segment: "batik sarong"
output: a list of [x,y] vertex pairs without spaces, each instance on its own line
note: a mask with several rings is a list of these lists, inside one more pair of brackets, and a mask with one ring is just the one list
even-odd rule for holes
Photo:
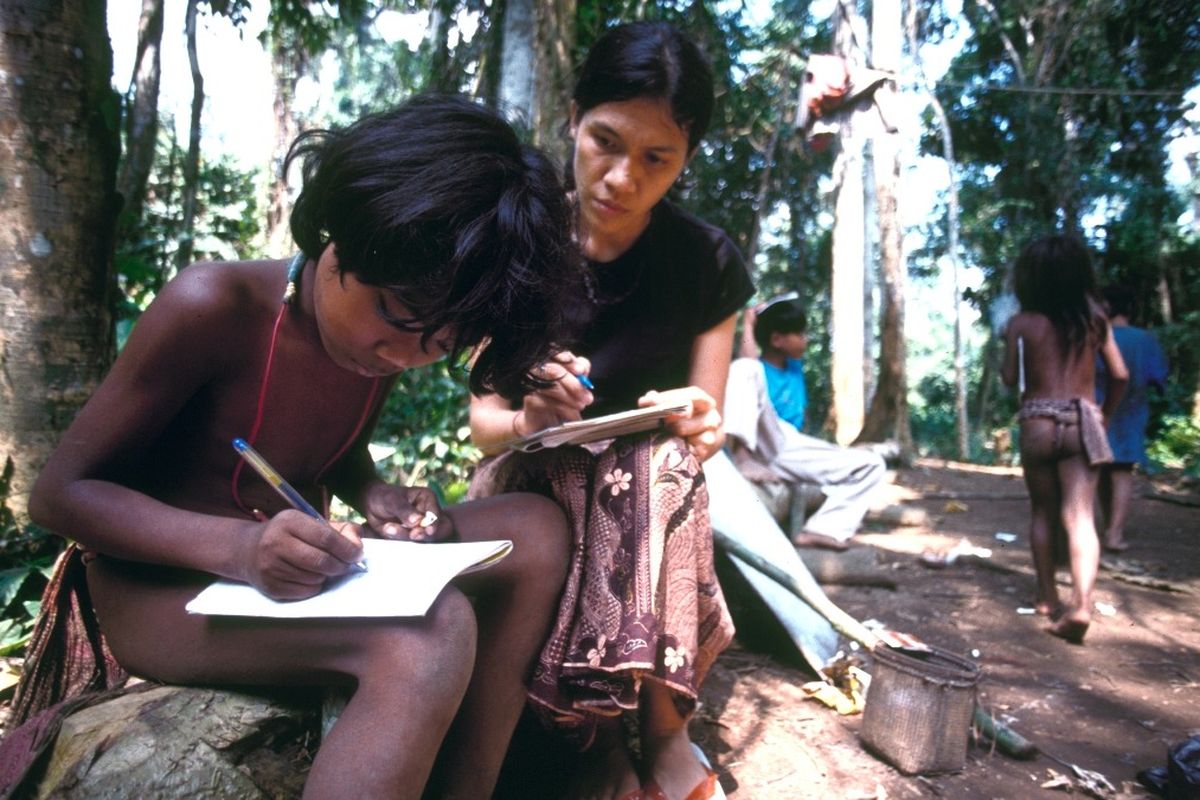
[[590,744],[598,718],[636,708],[641,681],[654,680],[672,689],[683,714],[694,708],[700,684],[715,659],[733,638],[733,625],[713,569],[713,546],[704,473],[681,439],[662,433],[623,437],[587,447],[569,446],[532,453],[508,453],[483,462],[472,483],[470,497],[519,491],[536,492],[556,500],[568,517],[573,542],[570,567],[555,624],[534,669],[528,696],[543,718],[571,735],[582,748]]

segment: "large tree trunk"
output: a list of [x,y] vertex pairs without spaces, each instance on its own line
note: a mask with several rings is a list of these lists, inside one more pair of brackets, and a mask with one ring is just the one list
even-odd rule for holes
[[[832,400],[830,415],[835,441],[844,445],[854,441],[862,429],[864,416],[863,351],[864,346],[863,321],[864,262],[866,249],[864,233],[864,139],[861,131],[855,131],[855,113],[846,114],[839,133],[840,149],[834,168],[836,191],[831,288],[830,340],[831,344]],[[865,31],[853,0],[838,5],[835,49],[852,65],[862,66],[862,54],[858,46],[865,38]]]
[[123,224],[127,225],[140,218],[148,177],[153,164],[158,128],[158,103],[161,69],[160,56],[164,17],[163,0],[143,0],[139,26],[138,44],[129,91],[130,96],[125,123],[125,151],[116,187],[125,202],[122,211]]
[[[911,449],[907,410],[906,343],[904,332],[904,303],[905,271],[899,210],[899,134],[885,125],[879,125],[871,142],[872,162],[875,192],[874,200],[875,218],[879,233],[879,273],[881,281],[879,327],[878,331],[879,351],[874,373],[876,377],[874,390],[859,441],[897,440],[906,456]],[[899,3],[894,0],[881,0],[873,6],[872,33],[872,66],[878,70],[896,73],[899,69],[901,35]],[[893,81],[886,81],[874,90],[880,108],[896,95]]]
[[196,29],[198,0],[188,0],[185,29],[193,90],[188,151],[184,161],[182,206],[183,216],[179,245],[176,260],[176,269],[182,269],[191,263],[194,249],[195,222],[199,172],[201,119],[204,101],[203,77],[200,70],[196,41]]
[[0,139],[0,283],[0,483],[9,485],[0,517],[25,523],[30,486],[61,434],[93,390],[113,357],[112,252],[116,210],[115,179],[119,147],[119,100],[110,87],[112,56],[106,29],[106,3],[93,0],[0,0],[0,113],[4,134]]
[[289,226],[290,206],[288,192],[288,177],[284,170],[284,163],[289,147],[300,131],[294,110],[295,89],[306,68],[307,61],[299,44],[288,40],[282,29],[273,35],[271,41],[271,60],[275,89],[273,104],[274,118],[274,141],[272,157],[273,175],[268,189],[266,234],[268,251],[272,256],[281,257],[294,249]]
[[[866,441],[896,440],[905,456],[911,456],[912,445],[907,408],[906,339],[904,333],[904,304],[906,269],[902,245],[903,236],[899,208],[900,155],[899,133],[881,129],[873,140],[877,215],[880,234],[881,312],[879,328],[880,348],[875,392],[860,439]],[[873,68],[883,71],[899,73],[902,39],[901,0],[876,0],[873,6],[872,29]],[[876,96],[884,102],[896,95],[895,82],[887,81],[876,89]]]
[[448,37],[456,4],[455,0],[434,0],[430,3],[429,20],[424,44],[429,54],[429,65],[427,90],[437,92],[455,92],[458,88],[458,73],[451,68]]
[[499,107],[509,120],[531,131],[536,113],[534,106],[538,56],[537,25],[537,9],[541,6],[534,0],[507,0],[502,24],[503,38],[498,95]]
[[510,120],[529,131],[531,141],[560,160],[566,155],[565,147],[557,133],[566,118],[568,106],[566,79],[570,69],[574,38],[575,0],[552,0],[545,2],[530,0],[507,0],[502,25],[503,35],[497,97],[498,105]]

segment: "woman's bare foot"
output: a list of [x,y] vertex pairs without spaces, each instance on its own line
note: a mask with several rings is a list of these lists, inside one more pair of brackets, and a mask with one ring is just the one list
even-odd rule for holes
[[647,777],[647,786],[655,788],[662,794],[646,796],[664,797],[670,800],[683,800],[692,796],[693,790],[707,782],[711,774],[698,759],[691,745],[686,726],[675,731],[656,734],[643,732],[642,747]]
[[1123,540],[1112,541],[1106,540],[1103,546],[1104,551],[1110,553],[1117,554],[1125,552],[1129,547],[1129,543],[1122,539]]
[[1069,612],[1063,614],[1060,618],[1046,629],[1046,631],[1073,644],[1082,645],[1084,637],[1090,625],[1090,616],[1076,612]]
[[581,768],[575,777],[567,796],[573,800],[633,800],[640,797],[640,781],[631,756],[618,730],[599,734],[596,741],[582,756]]

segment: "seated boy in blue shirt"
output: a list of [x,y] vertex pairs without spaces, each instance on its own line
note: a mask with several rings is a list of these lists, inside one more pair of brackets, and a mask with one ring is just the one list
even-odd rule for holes
[[[869,508],[871,491],[885,478],[886,467],[881,456],[868,450],[842,447],[802,433],[807,401],[802,359],[807,348],[807,319],[802,304],[796,299],[781,299],[765,305],[758,313],[748,308],[745,320],[746,330],[761,351],[760,358],[744,357],[733,361],[726,390],[725,415],[726,432],[735,445],[746,448],[760,465],[785,482],[806,482],[818,485],[826,498],[820,507],[791,538],[796,546],[845,550]],[[743,335],[743,355],[749,355],[754,349],[749,336]]]

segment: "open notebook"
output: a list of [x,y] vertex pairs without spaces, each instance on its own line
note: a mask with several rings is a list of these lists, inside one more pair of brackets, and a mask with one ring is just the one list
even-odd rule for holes
[[570,444],[579,444],[611,438],[622,435],[647,431],[661,426],[667,417],[678,414],[689,413],[690,403],[685,402],[640,408],[585,420],[569,422],[542,430],[524,437],[510,441],[507,446],[512,449],[528,452]]
[[186,605],[187,612],[196,614],[290,618],[423,616],[445,585],[457,575],[481,570],[498,562],[512,550],[512,542],[508,540],[455,543],[421,543],[364,538],[363,543],[367,571],[352,573],[330,582],[320,594],[300,601],[279,601],[270,599],[248,584],[224,580],[217,580]]

